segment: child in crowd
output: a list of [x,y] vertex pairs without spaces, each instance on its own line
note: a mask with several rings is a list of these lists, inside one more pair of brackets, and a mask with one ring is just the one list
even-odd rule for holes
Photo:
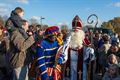
[[114,64],[113,64],[109,66],[108,69],[104,75],[102,79],[103,80],[120,80],[119,71],[118,66]]
[[21,34],[22,34],[25,39],[29,38],[28,37],[26,33],[22,27],[23,25],[23,19],[22,19],[24,14],[24,10],[22,8],[18,7],[16,7],[11,13],[11,15],[7,21],[6,23],[6,27],[10,34],[11,34],[11,32],[17,28]]

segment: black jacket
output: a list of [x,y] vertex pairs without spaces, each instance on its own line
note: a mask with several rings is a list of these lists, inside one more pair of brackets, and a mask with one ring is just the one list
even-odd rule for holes
[[15,30],[18,29],[21,34],[22,34],[25,39],[29,38],[28,37],[28,36],[25,31],[22,27],[22,20],[23,22],[22,18],[19,17],[15,11],[12,11],[11,14],[10,18],[8,19],[6,23],[6,27],[10,33]]

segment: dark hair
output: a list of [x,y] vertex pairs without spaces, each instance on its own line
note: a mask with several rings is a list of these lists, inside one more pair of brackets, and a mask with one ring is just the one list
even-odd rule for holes
[[22,25],[26,25],[26,22],[29,22],[26,20],[22,20]]
[[117,46],[119,48],[118,44],[119,43],[115,42],[110,45],[112,46]]
[[17,14],[25,11],[20,7],[16,7],[14,10]]
[[62,34],[60,31],[57,35],[57,36],[61,36]]
[[42,26],[38,24],[37,23],[36,27],[41,28]]

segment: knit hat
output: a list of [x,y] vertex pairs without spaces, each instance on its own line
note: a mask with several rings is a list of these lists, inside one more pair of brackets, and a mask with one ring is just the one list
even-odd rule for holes
[[45,32],[45,35],[46,37],[52,35],[56,35],[58,33],[59,29],[57,26],[52,26],[48,28],[47,28]]
[[75,29],[75,28],[80,29],[82,28],[82,22],[78,15],[76,15],[73,20],[72,23],[72,28]]

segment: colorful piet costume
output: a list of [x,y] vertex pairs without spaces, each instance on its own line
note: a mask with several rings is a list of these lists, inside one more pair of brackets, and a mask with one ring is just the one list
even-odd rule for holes
[[56,56],[58,48],[59,48],[59,45],[57,41],[56,40],[51,42],[48,40],[47,39],[48,37],[52,35],[56,35],[57,34],[59,30],[58,27],[54,26],[50,27],[45,31],[45,39],[42,40],[40,44],[39,43],[36,51],[38,52],[36,52],[37,60],[37,64],[39,71],[39,75],[41,80],[60,80],[60,70],[61,72],[60,67],[58,64],[61,64],[64,60],[64,56],[62,55],[63,54],[59,55],[58,59],[55,58],[58,56]]

